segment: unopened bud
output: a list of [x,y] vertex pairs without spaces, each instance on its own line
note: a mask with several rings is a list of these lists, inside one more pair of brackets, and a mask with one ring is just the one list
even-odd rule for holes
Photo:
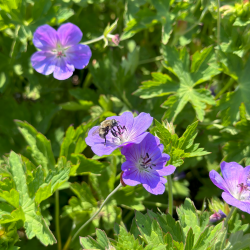
[[119,45],[120,39],[119,35],[117,34],[113,36],[111,40],[112,40],[112,41],[117,47]]
[[169,122],[171,123],[167,122],[166,125],[167,130],[173,135],[175,134],[175,129],[173,123],[174,122]]
[[226,218],[226,214],[220,210],[219,211],[215,213],[209,217],[209,221],[212,223],[216,222],[222,219],[222,218]]

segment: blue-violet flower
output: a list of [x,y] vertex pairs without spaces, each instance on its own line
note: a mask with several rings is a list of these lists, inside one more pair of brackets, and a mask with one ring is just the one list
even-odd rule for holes
[[218,187],[223,190],[222,197],[228,204],[236,207],[245,212],[250,213],[250,188],[248,185],[249,181],[250,169],[250,165],[244,168],[236,162],[232,162],[228,163],[223,161],[221,164],[221,170],[223,178],[214,170],[210,171],[209,175],[212,182]]
[[171,157],[167,154],[163,153],[164,146],[160,142],[158,138],[149,133],[148,133],[140,144],[131,144],[122,148],[121,153],[126,157],[126,161],[121,166],[123,172],[122,179],[126,185],[135,186],[141,183],[145,189],[149,192],[155,195],[163,194],[165,190],[165,183],[168,181],[162,176],[166,176],[171,174],[175,171],[176,167],[169,165],[165,167],[166,163]]
[[88,65],[90,59],[92,54],[90,49],[88,45],[77,44],[81,41],[82,35],[81,30],[75,25],[71,23],[67,23],[60,26],[57,31],[53,28],[47,24],[42,26],[38,27],[34,34],[33,41],[34,45],[41,50],[34,53],[31,58],[31,62],[34,69],[41,74],[48,75],[52,73],[55,79],[62,80],[69,78],[73,73],[74,69],[82,69]]
[[109,132],[106,136],[106,144],[104,139],[100,137],[98,133],[94,133],[100,126],[95,126],[91,128],[86,139],[85,138],[86,144],[90,146],[93,152],[98,156],[107,155],[113,152],[117,148],[134,143],[139,144],[149,132],[145,132],[150,126],[153,120],[153,118],[149,114],[141,112],[138,116],[134,118],[132,112],[125,112],[120,116],[115,116],[109,117],[105,120],[110,120],[114,119],[118,122],[118,126],[114,130]]

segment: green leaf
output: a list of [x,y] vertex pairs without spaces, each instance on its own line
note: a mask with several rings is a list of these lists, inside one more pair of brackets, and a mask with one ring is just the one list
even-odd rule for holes
[[88,173],[99,174],[106,168],[110,165],[109,164],[108,162],[102,162],[95,160],[86,158],[84,155],[78,154],[72,154],[71,156],[71,160],[73,164],[72,168],[71,169],[71,175],[80,175]]
[[16,190],[12,189],[9,191],[11,192],[0,190],[0,197],[7,201],[10,204],[16,208],[20,207],[19,206],[19,194]]
[[189,67],[189,57],[187,52],[184,48],[179,52],[174,48],[167,46],[163,46],[163,54],[166,61],[165,64],[166,67],[179,78],[179,83],[176,83],[177,88],[174,92],[174,95],[170,96],[169,99],[162,104],[162,107],[168,109],[168,112],[166,113],[164,118],[174,120],[177,116],[183,109],[185,105],[189,102],[191,103],[196,113],[197,118],[201,121],[204,119],[206,105],[214,105],[215,102],[209,90],[205,89],[198,89],[194,88],[196,85],[208,80],[219,73],[219,70],[214,66],[208,65],[213,63],[215,59],[212,47],[206,48],[201,52],[194,55],[193,59],[193,63],[191,69]]
[[194,234],[192,228],[190,228],[187,234],[187,238],[186,238],[184,250],[191,250],[193,249],[194,241]]
[[143,250],[143,248],[140,244],[137,238],[136,240],[133,235],[126,231],[126,229],[124,227],[120,226],[119,229],[118,241],[116,247],[117,250],[123,250],[132,249],[139,250]]
[[[21,208],[19,209],[19,213],[18,217],[24,221],[24,227],[28,238],[31,239],[35,236],[45,245],[53,244],[56,243],[56,240],[52,233],[49,229],[44,220],[40,214],[35,204],[34,199],[30,198],[29,195],[27,181],[26,176],[24,171],[25,167],[21,159],[21,157],[13,152],[11,152],[9,159],[9,170],[12,174],[16,189],[19,194],[19,204]],[[17,210],[16,210],[11,213],[13,214]]]
[[232,233],[229,238],[226,247],[223,249],[228,250],[240,250],[246,248],[244,247],[249,247],[250,243],[250,235],[248,234],[243,235],[243,231],[237,231],[239,232]]
[[76,153],[77,154],[82,152],[87,146],[85,142],[85,138],[87,137],[87,133],[89,129],[95,125],[96,121],[89,121],[91,122],[81,124],[80,126],[75,129],[73,128],[75,127],[71,126],[67,129],[66,134],[63,140],[60,151],[60,156],[62,156],[66,157],[67,161],[71,159],[71,155],[72,153]]
[[238,82],[238,85],[234,92],[227,92],[218,102],[218,107],[221,112],[222,110],[223,125],[227,126],[231,124],[237,120],[237,116],[241,103],[244,103],[247,113],[250,114],[250,103],[249,98],[250,89],[249,91],[250,81],[247,73],[250,69],[250,60],[249,57],[244,67],[242,67],[242,62],[238,56],[231,54],[225,54],[222,62],[225,69],[225,73],[229,74],[232,77]]
[[55,169],[55,161],[51,147],[51,144],[49,140],[43,135],[35,130],[36,129],[26,122],[18,121],[17,120],[15,121],[17,125],[19,130],[22,134],[29,145],[31,149],[31,155],[37,165],[41,165],[47,174],[50,169],[53,170]]
[[163,235],[162,231],[157,221],[155,220],[151,220],[149,216],[147,214],[145,215],[141,214],[140,212],[136,211],[136,216],[135,214],[136,222],[136,223],[140,232],[141,233],[143,238],[145,239],[148,244],[153,243],[154,245],[155,246],[162,245],[164,244]]
[[80,103],[74,102],[73,101],[61,104],[60,107],[65,110],[73,111],[84,110],[88,110],[93,106],[93,102],[84,100],[83,99]]

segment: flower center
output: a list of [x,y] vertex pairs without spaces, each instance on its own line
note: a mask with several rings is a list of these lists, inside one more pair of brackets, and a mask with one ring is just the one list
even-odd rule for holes
[[245,183],[241,183],[236,186],[239,188],[238,195],[238,199],[241,200],[250,200],[250,195],[249,190],[250,192],[249,186],[244,184]]
[[152,163],[152,159],[150,158],[148,153],[145,153],[147,154],[143,157],[142,155],[141,158],[139,160],[138,165],[137,165],[139,170],[142,171],[144,171],[148,169],[148,168],[152,169],[152,166],[156,166],[156,165]]
[[56,48],[53,50],[52,51],[56,56],[58,58],[66,57],[66,56],[65,52],[67,48],[66,49],[64,48],[59,44],[57,44]]
[[115,127],[117,128],[115,129],[114,127],[110,130],[112,134],[115,138],[119,139],[119,141],[115,140],[116,142],[116,144],[121,144],[127,141],[125,140],[124,136],[124,132],[127,131],[126,127],[124,126],[119,125]]

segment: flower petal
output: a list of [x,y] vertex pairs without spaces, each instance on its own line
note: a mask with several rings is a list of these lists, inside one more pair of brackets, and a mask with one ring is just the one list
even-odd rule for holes
[[160,176],[167,176],[173,174],[176,169],[176,167],[172,165],[168,165],[168,166],[161,168],[163,169],[156,170]]
[[44,51],[36,51],[31,57],[31,63],[33,68],[38,72],[42,74],[47,75],[51,74],[54,70],[56,61],[55,60],[55,55],[52,54],[52,53]]
[[248,185],[249,187],[250,175],[250,166],[246,166],[241,173],[241,175],[239,179],[239,184],[242,183],[245,185]]
[[63,80],[67,79],[71,76],[73,75],[74,67],[74,66],[68,63],[63,59],[65,58],[57,58],[55,67],[54,74],[53,73],[54,78],[58,79],[59,80]]
[[57,32],[60,42],[63,47],[66,47],[76,45],[81,41],[83,35],[80,29],[75,25],[71,23],[67,23],[62,25],[58,28]]
[[153,119],[154,118],[150,116],[150,114],[142,112],[138,116],[134,118],[134,121],[132,129],[130,132],[129,137],[130,139],[128,140],[132,140],[142,133],[146,131],[150,126],[152,123]]
[[127,167],[124,166],[124,163],[122,164],[123,166],[122,168],[125,169],[124,174],[123,172],[122,178],[125,184],[129,185],[130,186],[134,186],[140,184],[140,174],[138,170],[138,169],[128,162],[125,162]]
[[222,194],[222,198],[223,198],[225,202],[232,206],[234,206],[245,212],[250,213],[250,202],[248,201],[242,201],[238,200],[232,196],[232,195],[227,192],[223,192]]
[[237,191],[237,187],[240,182],[240,176],[241,176],[244,169],[242,166],[235,162],[229,162],[231,163],[223,162],[221,164],[221,171],[228,188],[229,188],[230,192],[232,195],[236,193]]
[[91,57],[92,53],[89,47],[90,46],[79,44],[71,47],[67,50],[66,51],[67,60],[71,62],[74,66],[74,67],[78,69],[82,69],[87,66]]
[[165,190],[165,183],[168,181],[164,178],[161,178],[161,179],[157,184],[155,187],[153,187],[147,184],[143,184],[143,187],[149,192],[155,195],[163,194]]
[[47,51],[54,49],[55,49],[58,42],[58,38],[56,30],[50,26],[46,24],[37,28],[37,29],[34,34],[33,39],[33,43],[35,46],[36,47],[42,50]]
[[209,174],[209,176],[211,180],[214,184],[215,185],[219,188],[227,192],[229,191],[229,190],[225,181],[215,170],[211,170]]

